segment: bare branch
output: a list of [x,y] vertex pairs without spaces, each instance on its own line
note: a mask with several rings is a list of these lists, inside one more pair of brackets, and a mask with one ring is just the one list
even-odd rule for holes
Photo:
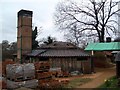
[[[99,42],[104,42],[104,39],[106,34],[110,35],[110,31],[111,33],[115,33],[116,31],[116,24],[118,24],[119,23],[115,20],[114,19],[113,15],[118,15],[120,16],[119,12],[120,10],[118,9],[116,9],[116,7],[118,4],[118,2],[114,2],[111,0],[89,0],[89,5],[82,7],[76,3],[71,1],[67,1],[63,3],[60,3],[60,5],[58,5],[57,12],[55,16],[56,17],[55,21],[57,26],[59,26],[59,30],[60,29],[64,31],[67,30],[70,35],[73,39],[74,41],[78,43],[82,38],[83,37],[85,37],[85,39],[88,36],[92,37],[92,35],[96,37],[96,32],[99,39]],[[84,34],[80,34],[84,32],[86,33]],[[86,37],[83,36],[86,35]],[[75,26],[76,28],[73,27]]]

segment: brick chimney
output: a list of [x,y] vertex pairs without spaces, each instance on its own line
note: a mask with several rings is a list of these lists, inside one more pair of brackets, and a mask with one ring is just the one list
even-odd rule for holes
[[32,16],[33,12],[32,11],[24,10],[20,10],[18,13],[18,24],[17,29],[18,27],[17,34],[17,58],[20,60],[22,60],[22,55],[28,53],[30,53],[32,49]]

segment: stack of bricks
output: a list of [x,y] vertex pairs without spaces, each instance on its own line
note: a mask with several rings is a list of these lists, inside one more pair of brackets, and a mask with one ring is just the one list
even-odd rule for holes
[[15,62],[14,61],[10,59],[6,59],[6,60],[2,62],[2,76],[4,76],[5,78],[6,74],[6,66],[10,64],[15,64]]
[[6,74],[6,66],[10,64],[14,64],[15,62],[10,59],[6,59],[5,61],[0,62],[0,76],[1,74],[0,79],[0,88],[3,89],[7,89],[7,85]]
[[7,85],[8,90],[9,88],[12,89],[16,89],[22,86],[25,87],[32,88],[36,88],[38,85],[38,81],[39,80],[35,79],[35,69],[34,64],[30,63],[26,63],[28,64],[15,64],[9,65],[11,64],[7,65],[6,70]]
[[7,83],[5,78],[4,77],[0,77],[1,78],[0,81],[0,90],[3,89],[7,89]]
[[7,87],[7,85],[5,77],[4,78],[5,72],[3,65],[2,67],[3,63],[4,62],[0,62],[0,89],[6,89]]
[[54,80],[52,77],[52,73],[48,70],[50,70],[50,66],[49,62],[36,62],[34,63],[35,67],[36,75],[36,79],[38,79],[38,84],[39,88],[56,88],[61,86],[60,82],[58,80]]
[[36,62],[34,63],[35,67],[35,73],[36,79],[40,80],[43,79],[49,79],[50,78],[51,80],[51,73],[49,72],[50,66],[51,65],[47,62]]

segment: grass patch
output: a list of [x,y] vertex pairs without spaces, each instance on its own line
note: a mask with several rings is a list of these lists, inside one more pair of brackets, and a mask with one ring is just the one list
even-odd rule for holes
[[[115,76],[111,77],[111,78],[106,80],[105,83],[98,87],[100,88],[119,88],[117,87],[118,79],[115,77],[117,76]],[[117,89],[115,89],[115,90],[116,90]]]
[[87,78],[77,78],[72,80],[68,83],[69,84],[64,87],[66,88],[75,88],[90,81],[93,79]]

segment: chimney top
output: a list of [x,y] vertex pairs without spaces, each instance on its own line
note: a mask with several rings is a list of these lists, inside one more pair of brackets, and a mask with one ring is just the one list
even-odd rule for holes
[[18,17],[21,16],[31,16],[32,17],[33,12],[28,10],[23,10],[23,9],[18,12]]

